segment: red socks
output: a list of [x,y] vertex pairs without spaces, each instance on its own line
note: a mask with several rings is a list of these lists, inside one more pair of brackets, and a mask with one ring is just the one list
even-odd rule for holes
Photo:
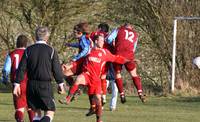
[[15,118],[17,122],[24,122],[23,117],[24,119],[24,113],[18,110],[16,110],[15,114]]
[[140,77],[136,76],[138,77],[132,77],[133,82],[137,89],[138,94],[141,93],[142,93],[142,86]]
[[119,92],[119,93],[123,93],[123,83],[122,78],[116,78],[118,79],[114,79],[116,80],[116,84],[118,88]]
[[69,91],[69,95],[74,95],[75,93],[78,89],[78,85],[74,84],[70,89]]
[[30,122],[34,121],[33,120],[34,115],[34,111],[33,111],[30,109],[28,109],[28,114]]
[[99,100],[97,101],[97,105],[96,109],[97,109],[96,113],[96,117],[97,121],[101,121],[102,111],[102,107],[101,100]]

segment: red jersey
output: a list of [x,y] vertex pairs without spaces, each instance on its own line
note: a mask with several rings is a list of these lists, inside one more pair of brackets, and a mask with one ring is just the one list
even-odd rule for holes
[[84,72],[88,72],[92,77],[100,79],[100,77],[102,69],[106,62],[113,62],[121,64],[124,64],[125,62],[125,58],[121,56],[116,56],[110,53],[107,49],[93,48],[90,53],[86,58],[86,63],[84,65],[83,70]]
[[125,27],[123,26],[119,28],[118,27],[118,32],[115,42],[115,54],[124,56],[128,58],[128,59],[133,58],[134,58],[134,44],[137,43],[138,38],[138,34],[133,30]]
[[[26,49],[22,48],[18,48],[13,51],[9,53],[9,55],[11,59],[11,82],[13,82],[15,80],[16,76],[16,71],[20,62],[22,57],[24,53],[24,50]],[[25,74],[24,80],[27,80],[27,74]]]

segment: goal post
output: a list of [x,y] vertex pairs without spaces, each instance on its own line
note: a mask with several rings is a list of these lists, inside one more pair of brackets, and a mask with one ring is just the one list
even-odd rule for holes
[[171,83],[171,91],[173,94],[175,87],[174,88],[175,85],[175,73],[176,59],[176,42],[177,28],[177,24],[178,20],[200,20],[200,17],[175,17],[173,23],[173,44],[172,59],[172,68]]

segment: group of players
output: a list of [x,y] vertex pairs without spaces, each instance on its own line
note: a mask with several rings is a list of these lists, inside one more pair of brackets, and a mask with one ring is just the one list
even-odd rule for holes
[[[68,94],[64,100],[59,100],[60,103],[64,103],[69,104],[72,100],[74,96],[79,90],[79,85],[87,86],[88,90],[88,94],[90,103],[90,107],[89,112],[85,115],[89,116],[96,113],[96,118],[97,122],[102,122],[102,104],[105,104],[106,100],[106,92],[107,88],[106,77],[109,71],[114,71],[115,76],[115,81],[120,94],[121,102],[124,103],[126,102],[125,93],[124,94],[122,75],[121,77],[122,66],[124,65],[126,69],[130,74],[132,78],[133,82],[137,89],[138,95],[142,102],[145,102],[145,97],[143,94],[141,80],[136,71],[136,64],[134,55],[137,45],[138,39],[138,35],[134,29],[131,24],[127,23],[115,29],[109,34],[109,27],[107,23],[102,23],[98,25],[98,29],[90,34],[89,29],[89,25],[84,22],[75,25],[73,30],[74,36],[77,40],[77,43],[66,43],[66,46],[74,47],[79,48],[79,53],[73,57],[70,64],[62,64],[62,68],[65,79],[70,86]],[[8,75],[11,71],[11,81],[14,81],[16,72],[18,65],[26,47],[27,40],[27,36],[21,35],[17,39],[17,49],[10,53],[6,58],[5,64],[2,72],[3,74],[3,81],[8,79]],[[25,98],[13,96],[14,103],[16,111],[15,116],[16,121],[19,122],[23,121],[24,110],[27,106],[26,101],[26,96]],[[33,112],[28,108],[29,117],[31,122],[33,119]],[[26,94],[26,85],[20,85],[23,93]],[[73,80],[73,76],[77,76],[76,80]]]

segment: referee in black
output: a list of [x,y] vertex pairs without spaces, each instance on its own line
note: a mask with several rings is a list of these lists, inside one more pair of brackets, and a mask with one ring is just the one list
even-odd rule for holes
[[[24,74],[27,72],[28,77],[27,90],[27,100],[28,106],[34,110],[35,112],[35,117],[33,118],[33,122],[48,122],[52,121],[54,115],[55,109],[55,102],[53,94],[52,86],[51,81],[52,81],[52,77],[53,75],[58,85],[58,92],[60,93],[64,93],[63,72],[62,74],[61,67],[59,61],[58,55],[54,48],[48,45],[47,42],[49,38],[50,34],[50,33],[47,27],[40,27],[36,29],[36,43],[26,48],[21,61],[18,68],[17,72],[16,79],[14,86],[13,94],[17,96],[21,95],[20,94],[20,81],[24,78]],[[45,111],[44,112],[44,116],[42,118],[41,110]]]

